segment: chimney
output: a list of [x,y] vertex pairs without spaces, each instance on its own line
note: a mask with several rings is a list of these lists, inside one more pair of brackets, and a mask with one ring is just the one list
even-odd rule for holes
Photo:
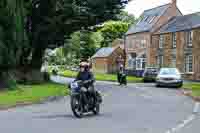
[[177,0],[172,0],[172,4],[175,5],[177,5]]

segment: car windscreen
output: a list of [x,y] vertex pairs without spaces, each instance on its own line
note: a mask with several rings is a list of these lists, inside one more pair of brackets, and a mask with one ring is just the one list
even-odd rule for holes
[[179,74],[178,70],[176,69],[161,69],[160,71],[160,75],[175,75]]

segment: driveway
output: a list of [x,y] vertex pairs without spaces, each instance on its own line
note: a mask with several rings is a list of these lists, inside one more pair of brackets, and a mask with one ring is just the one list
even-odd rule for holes
[[198,114],[193,114],[193,109],[196,104],[190,98],[183,96],[180,92],[175,89],[163,88],[155,88],[153,84],[131,84],[126,87],[120,87],[114,83],[100,82],[96,82],[96,88],[103,91],[103,103],[101,107],[101,112],[99,116],[88,115],[84,118],[78,119],[73,116],[69,103],[70,101],[69,97],[64,98],[50,103],[38,104],[19,108],[15,108],[0,112],[0,131],[3,133],[74,133],[143,133],[199,133],[200,127],[198,126],[200,121]]

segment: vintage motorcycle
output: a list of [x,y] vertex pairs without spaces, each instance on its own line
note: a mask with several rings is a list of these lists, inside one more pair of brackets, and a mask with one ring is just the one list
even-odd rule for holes
[[71,91],[71,108],[74,115],[78,118],[82,118],[84,113],[87,113],[92,112],[96,115],[98,115],[100,110],[100,105],[102,102],[102,98],[100,92],[96,91],[93,93],[91,93],[90,88],[86,88],[82,85],[87,82],[89,81],[74,81],[70,83],[69,87]]

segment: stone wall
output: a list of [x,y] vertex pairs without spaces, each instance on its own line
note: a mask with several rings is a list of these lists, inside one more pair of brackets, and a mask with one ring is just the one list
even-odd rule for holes
[[150,61],[149,59],[149,64],[154,66],[157,65],[157,60],[158,52],[159,44],[159,40],[160,36],[158,35],[153,35],[152,38],[152,43],[150,47],[150,59],[149,57]]
[[184,46],[186,41],[185,37],[185,35],[186,37],[185,32],[180,32],[176,33],[177,35],[177,40],[176,55],[176,65],[178,69],[182,72],[184,72],[185,71],[184,66],[184,62],[185,58],[184,53]]
[[200,28],[198,29],[193,30],[193,51],[192,49],[193,57],[193,65],[194,79],[196,80],[200,80]]
[[163,63],[165,63],[162,65],[166,66],[170,66],[172,61],[172,34],[170,33],[166,34],[164,36],[164,45],[163,49],[164,51],[163,55],[164,59]]

